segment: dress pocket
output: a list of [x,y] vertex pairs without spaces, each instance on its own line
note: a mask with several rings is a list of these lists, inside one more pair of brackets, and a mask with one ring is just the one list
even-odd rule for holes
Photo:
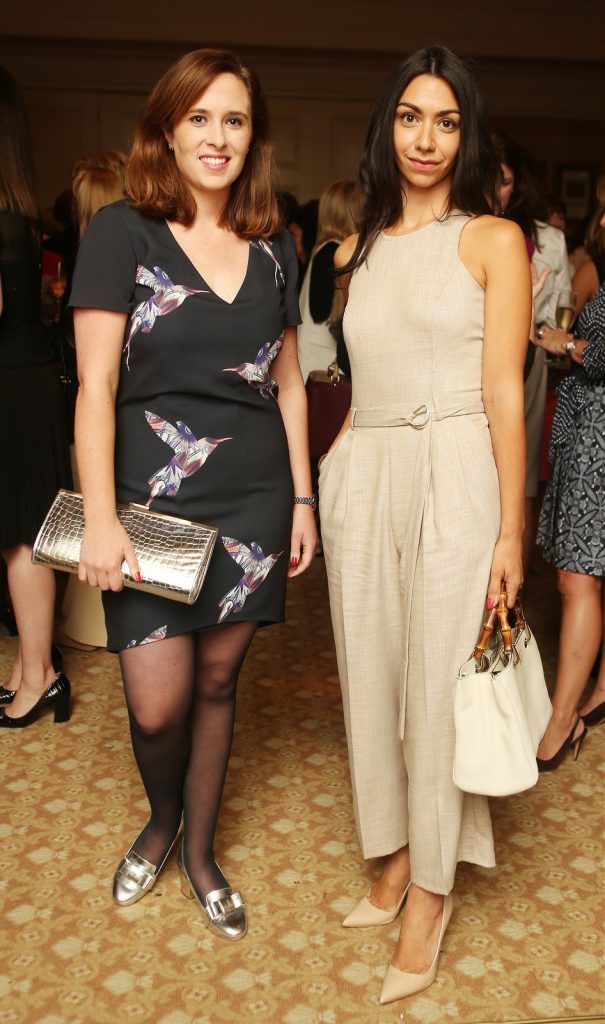
[[463,418],[463,422],[468,425],[469,432],[474,436],[480,446],[484,448],[491,460],[494,460],[493,448],[490,430],[486,415],[483,413],[473,413]]

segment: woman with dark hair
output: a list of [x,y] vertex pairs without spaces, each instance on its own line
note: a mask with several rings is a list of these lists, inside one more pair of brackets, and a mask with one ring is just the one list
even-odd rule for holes
[[[103,591],[109,650],[119,653],[134,752],[151,807],[151,818],[119,865],[114,881],[114,898],[121,907],[136,902],[152,888],[184,824],[178,859],[185,895],[197,900],[208,928],[227,939],[242,939],[248,926],[242,894],[230,887],[214,857],[214,836],[232,739],[237,676],[258,626],[284,620],[286,576],[296,576],[310,564],[316,543],[307,442],[305,394],[296,354],[297,297],[296,256],[287,232],[281,230],[273,186],[273,147],[264,97],[254,73],[230,51],[205,49],[186,54],[165,73],[150,95],[139,124],[127,172],[127,200],[106,207],[94,216],[80,249],[72,293],[80,383],[76,417],[76,443],[86,522],[78,577]],[[125,558],[134,576],[139,571],[132,546],[116,516],[115,501],[144,503],[156,511],[218,526],[219,537],[199,599],[190,606],[122,587],[121,565]]]
[[[556,312],[558,292],[571,290],[572,286],[564,234],[547,223],[547,202],[539,181],[534,159],[529,153],[504,133],[494,133],[493,139],[500,166],[501,178],[499,192],[503,216],[519,224],[527,240],[529,253],[537,279],[541,279],[541,287],[535,302],[535,317],[539,340],[547,332],[556,327]],[[544,350],[532,344],[524,388],[526,439],[525,525],[523,542],[525,567],[529,563],[536,533],[536,505],[540,476],[540,459],[547,386],[547,369]]]
[[386,857],[381,877],[343,923],[350,928],[392,923],[407,898],[399,941],[382,986],[381,1003],[426,989],[436,977],[439,948],[452,911],[452,890],[458,860],[493,867],[494,852],[487,798],[462,793],[452,782],[454,743],[452,695],[456,674],[476,642],[485,606],[494,607],[503,582],[512,607],[522,578],[521,550],[524,469],[523,366],[531,315],[531,281],[524,239],[519,227],[492,215],[497,170],[477,81],[467,65],[448,49],[435,47],[417,52],[392,74],[376,107],[367,136],[359,173],[365,200],[359,231],[337,249],[335,263],[351,278],[344,327],[353,380],[352,408],[320,471],[322,530],[349,748],[356,820],[364,857]]
[[51,649],[55,598],[55,576],[49,568],[32,565],[32,545],[59,487],[70,487],[71,479],[62,395],[58,375],[51,363],[53,357],[49,335],[41,321],[41,240],[39,216],[34,190],[29,129],[24,102],[12,77],[0,67],[0,407],[3,415],[0,448],[0,549],[7,565],[8,584],[19,633],[19,649],[10,677],[0,689],[0,702],[5,708],[0,727],[16,728],[30,725],[44,708],[53,705],[55,721],[66,721],[70,715],[70,683],[62,673],[60,651]]
[[[559,329],[547,332],[535,342],[556,355],[567,355],[571,359],[572,371],[559,386],[549,456],[553,470],[543,500],[537,538],[547,560],[556,567],[558,588],[561,596],[561,622],[556,684],[552,699],[553,713],[538,752],[538,765],[541,771],[554,770],[572,749],[576,758],[588,728],[605,720],[604,580],[605,576],[605,283],[583,305],[573,336]],[[600,182],[596,191],[600,204],[600,217],[592,230],[605,232],[605,183]],[[596,685],[590,695],[582,701],[592,667],[598,655],[600,645],[602,649]]]
[[605,175],[600,175],[596,188],[597,205],[590,219],[584,240],[584,244],[587,258],[576,271],[572,283],[573,288],[577,295],[577,301],[576,312],[579,313],[590,300],[594,299],[605,283],[605,229],[603,223],[605,212]]

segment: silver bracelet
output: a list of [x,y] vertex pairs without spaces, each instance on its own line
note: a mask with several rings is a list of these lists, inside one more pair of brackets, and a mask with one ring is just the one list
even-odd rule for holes
[[305,497],[295,496],[293,500],[294,504],[298,504],[309,505],[315,511],[317,507],[317,503],[315,495]]

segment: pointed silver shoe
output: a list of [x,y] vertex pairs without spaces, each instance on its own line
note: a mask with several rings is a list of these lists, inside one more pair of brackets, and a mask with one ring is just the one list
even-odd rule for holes
[[154,886],[180,835],[180,828],[162,861],[157,867],[133,851],[132,846],[121,862],[115,874],[113,882],[113,899],[120,906],[130,906],[145,896]]
[[177,853],[177,864],[181,877],[181,891],[186,898],[195,900],[202,911],[202,916],[205,924],[208,929],[221,937],[233,941],[241,939],[246,935],[248,926],[245,902],[240,892],[229,887],[211,891],[203,900],[199,898],[188,876],[183,859],[183,848],[182,843]]

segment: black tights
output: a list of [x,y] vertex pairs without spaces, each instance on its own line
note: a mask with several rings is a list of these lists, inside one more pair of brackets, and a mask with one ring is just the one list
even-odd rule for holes
[[231,625],[178,636],[119,652],[134,753],[150,804],[151,818],[134,845],[135,852],[157,866],[162,860],[177,832],[182,814],[184,819],[184,856],[188,873],[200,896],[228,884],[214,860],[214,836],[233,735],[237,678],[257,626],[257,622],[242,622]]

